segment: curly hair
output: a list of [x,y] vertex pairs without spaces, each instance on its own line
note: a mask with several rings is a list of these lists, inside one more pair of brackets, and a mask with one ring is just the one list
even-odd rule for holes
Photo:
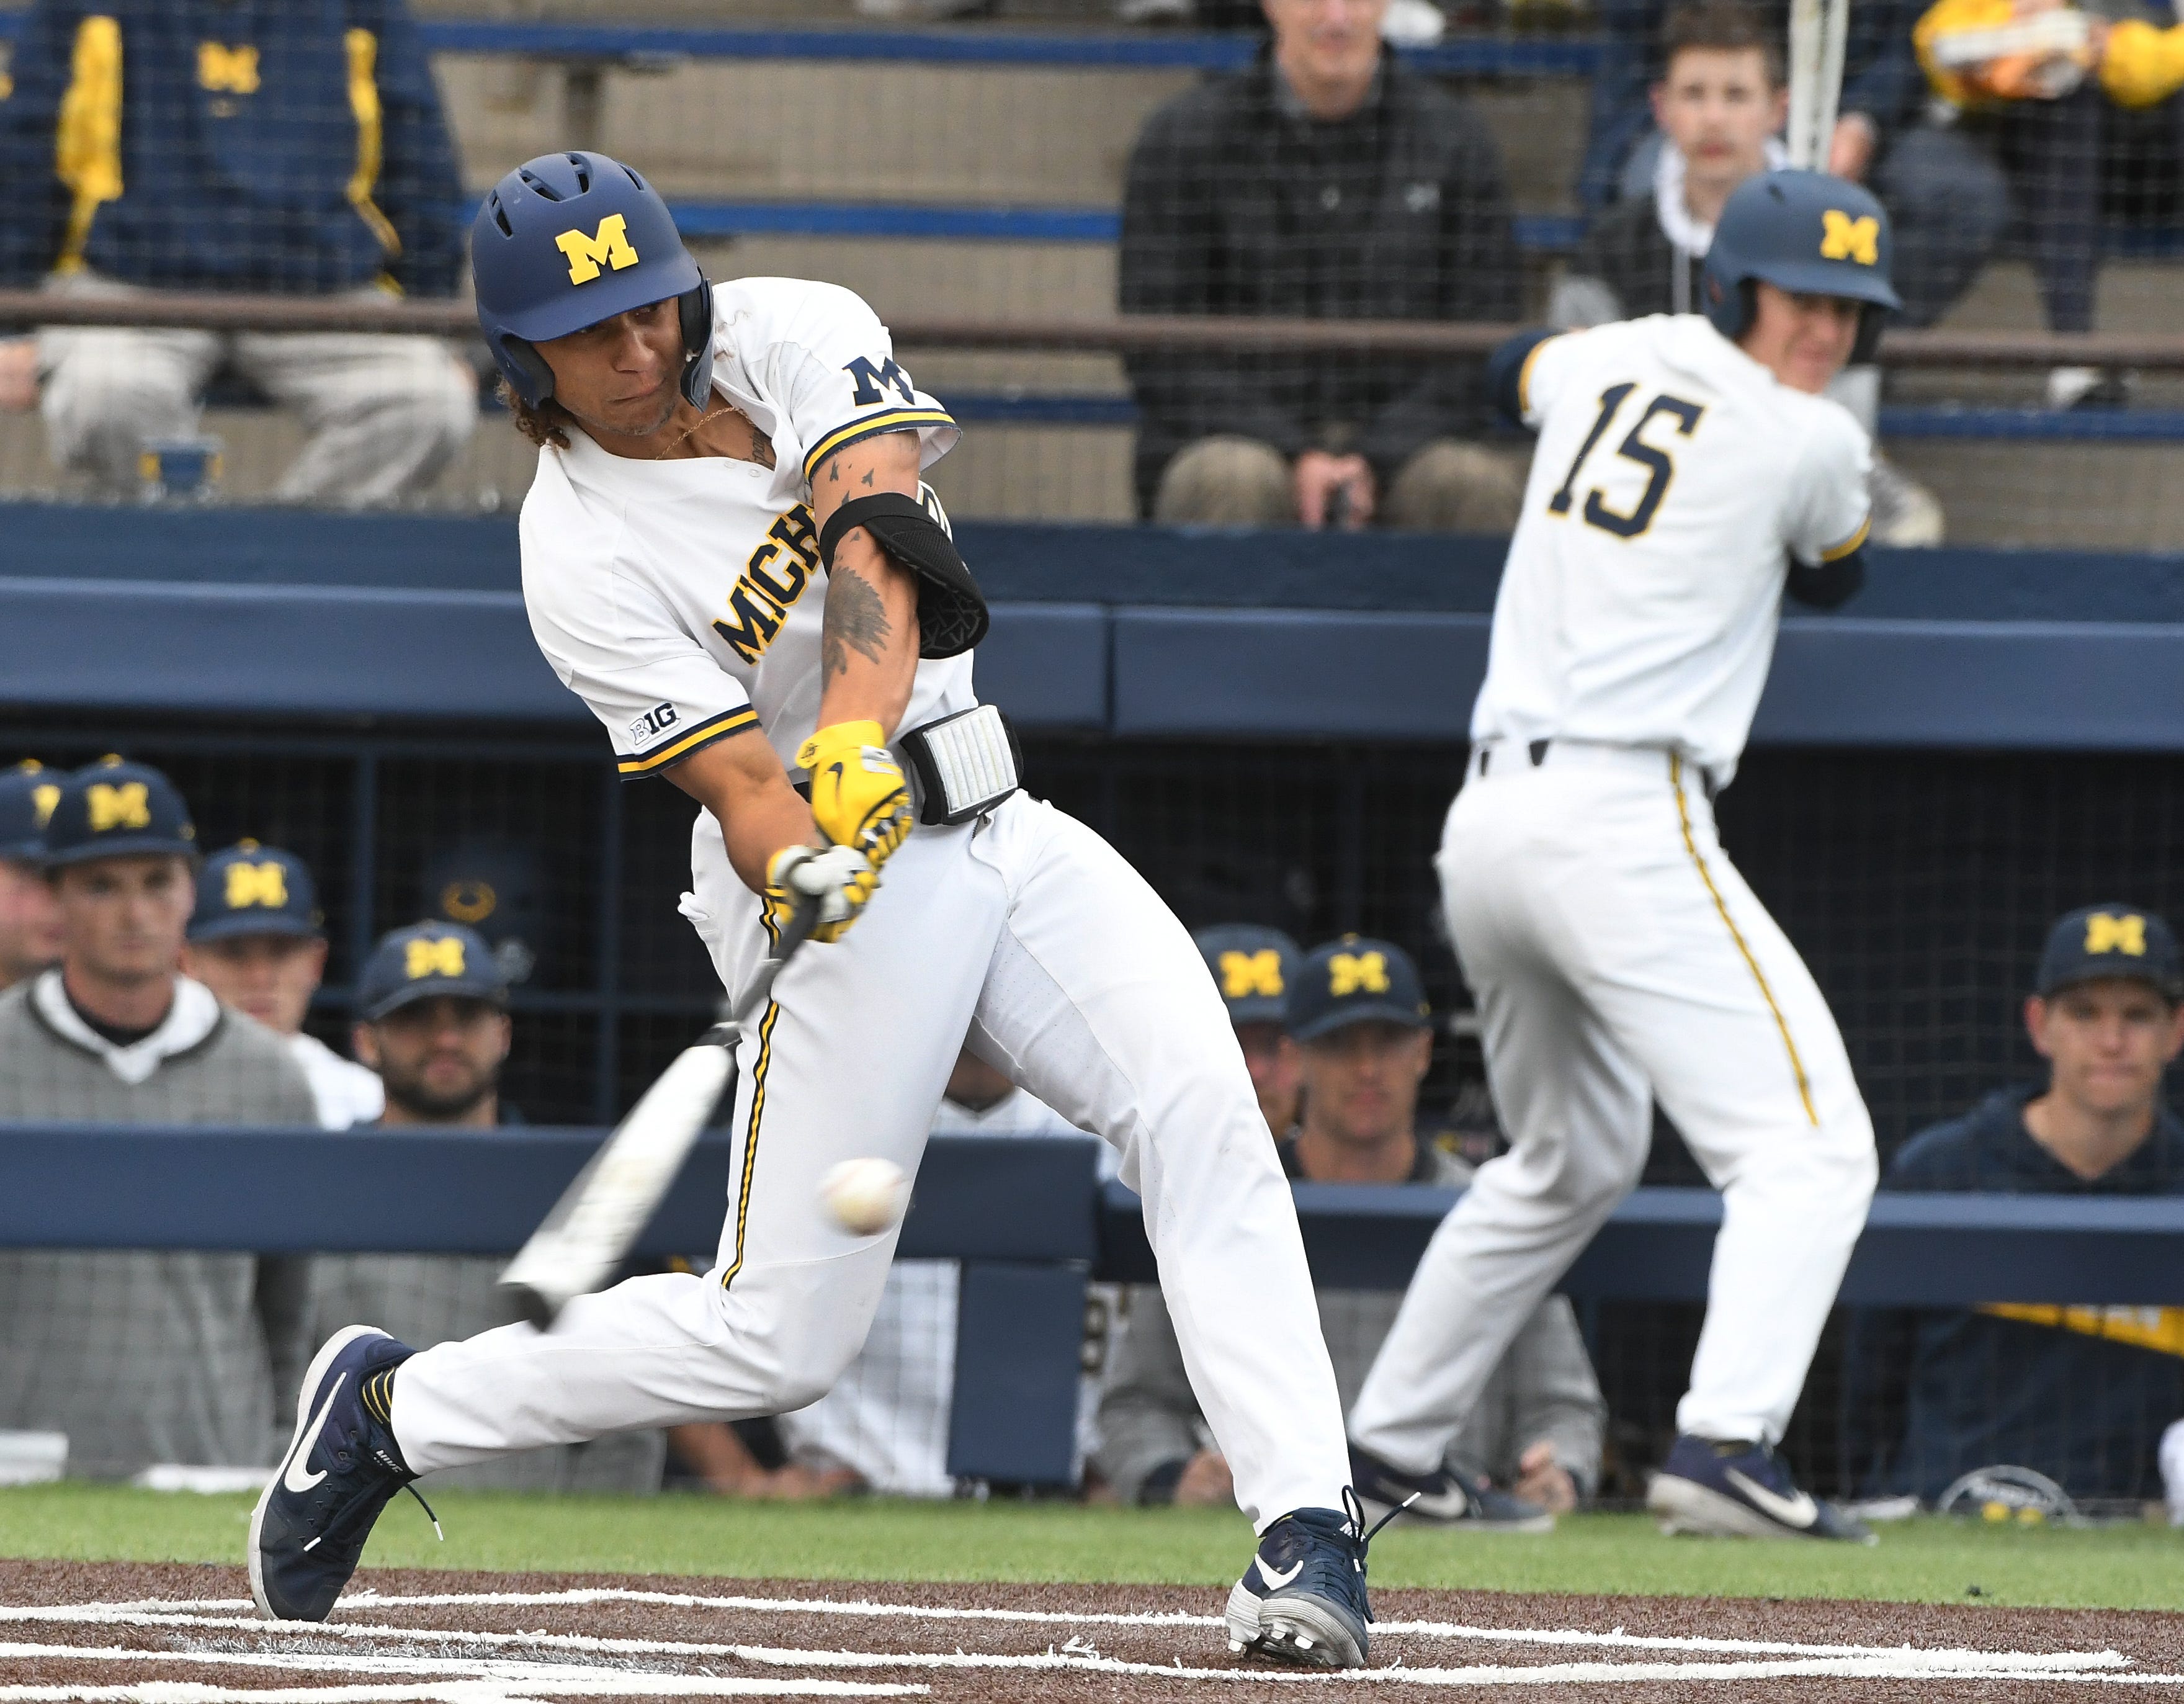
[[518,432],[535,446],[570,448],[567,428],[574,420],[559,404],[549,398],[535,406],[521,399],[504,376],[498,384],[497,395],[507,409]]

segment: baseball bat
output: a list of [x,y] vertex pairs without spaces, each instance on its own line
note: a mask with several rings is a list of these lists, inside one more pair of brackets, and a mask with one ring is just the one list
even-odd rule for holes
[[736,1050],[745,1023],[764,1004],[782,970],[809,938],[818,920],[819,901],[802,899],[729,1020],[708,1029],[669,1065],[582,1170],[502,1274],[499,1284],[525,1319],[541,1329],[549,1328],[570,1300],[604,1288],[621,1265],[670,1190],[694,1143],[734,1081]]

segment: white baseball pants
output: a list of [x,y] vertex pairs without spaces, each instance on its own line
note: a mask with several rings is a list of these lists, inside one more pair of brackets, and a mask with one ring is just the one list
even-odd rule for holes
[[1524,747],[1498,743],[1474,754],[1470,778],[1451,809],[1436,865],[1461,964],[1479,1004],[1490,1086],[1511,1148],[1485,1165],[1432,1240],[1351,1417],[1358,1445],[1407,1472],[1435,1468],[1515,1332],[1640,1177],[1651,1144],[1651,1100],[1657,1097],[1725,1202],[1711,1267],[1708,1309],[1678,1428],[1712,1439],[1778,1441],[1787,1424],[1877,1179],[1873,1132],[1831,1014],[1797,953],[1723,853],[1700,777],[1663,750],[1555,742],[1535,767]]
[[[860,1238],[840,1229],[818,1200],[819,1179],[840,1160],[881,1155],[914,1172],[953,1061],[964,1043],[1067,1118],[1120,1150],[1122,1178],[1144,1196],[1145,1222],[1195,1392],[1234,1476],[1240,1505],[1259,1529],[1297,1507],[1337,1508],[1350,1477],[1339,1401],[1293,1206],[1225,1011],[1188,934],[1133,869],[1096,835],[1063,813],[1019,794],[978,825],[918,828],[886,865],[882,888],[841,943],[809,946],[787,966],[740,1050],[731,1200],[714,1272],[638,1278],[571,1304],[550,1334],[518,1325],[420,1352],[396,1378],[393,1425],[410,1467],[419,1473],[630,1428],[793,1412],[825,1394],[860,1348],[883,1289],[896,1233]],[[757,901],[729,870],[716,821],[701,814],[694,833],[694,898],[685,904],[730,990],[745,986],[767,950]]]

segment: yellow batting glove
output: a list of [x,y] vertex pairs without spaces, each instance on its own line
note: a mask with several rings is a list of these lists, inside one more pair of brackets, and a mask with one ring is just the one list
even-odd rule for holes
[[818,912],[811,938],[826,943],[838,941],[853,924],[878,885],[878,876],[861,853],[839,846],[820,849],[798,844],[782,849],[769,863],[767,886],[763,896],[771,934],[777,941],[800,905],[817,905]]
[[907,784],[898,763],[884,744],[881,727],[875,720],[846,721],[820,728],[798,749],[798,763],[808,771],[811,809],[816,825],[830,843],[862,853],[875,873],[910,835],[915,821]]

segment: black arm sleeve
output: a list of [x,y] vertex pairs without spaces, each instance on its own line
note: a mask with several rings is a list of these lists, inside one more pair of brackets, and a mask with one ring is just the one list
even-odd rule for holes
[[1865,582],[1866,563],[1864,545],[1845,555],[1820,565],[1806,565],[1791,557],[1786,590],[1789,598],[1803,605],[1823,610],[1836,609],[1857,593]]
[[1535,348],[1557,334],[1555,331],[1541,329],[1523,332],[1502,342],[1488,358],[1485,372],[1488,395],[1496,409],[1513,424],[1524,426],[1520,389],[1526,361]]

